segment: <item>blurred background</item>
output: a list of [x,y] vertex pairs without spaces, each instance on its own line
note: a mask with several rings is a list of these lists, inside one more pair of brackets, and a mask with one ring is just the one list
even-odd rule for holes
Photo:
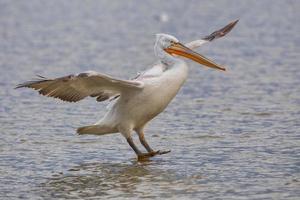
[[[123,198],[138,199],[143,198],[162,199],[297,199],[300,195],[300,74],[299,70],[300,42],[300,2],[296,0],[281,1],[277,0],[249,1],[226,0],[146,1],[92,1],[88,0],[56,1],[16,1],[0,0],[0,148],[0,199],[18,199],[61,198],[78,199]],[[13,90],[16,84],[31,79],[37,74],[49,77],[57,77],[89,70],[93,70],[123,78],[130,78],[151,66],[156,60],[153,50],[156,33],[167,33],[175,36],[183,43],[200,38],[220,28],[236,18],[240,20],[236,27],[225,37],[201,47],[198,52],[227,67],[227,73],[211,70],[189,61],[190,73],[187,82],[168,108],[148,126],[146,136],[150,144],[156,149],[172,149],[171,153],[144,163],[136,163],[134,154],[120,133],[101,137],[76,135],[75,131],[77,127],[94,123],[104,115],[106,104],[96,102],[91,98],[75,104],[62,102],[41,96],[29,89]]]

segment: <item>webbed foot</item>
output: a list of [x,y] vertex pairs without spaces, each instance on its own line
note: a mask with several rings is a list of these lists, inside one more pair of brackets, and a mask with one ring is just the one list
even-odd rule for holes
[[165,151],[157,150],[159,151],[154,151],[147,153],[142,153],[137,155],[138,157],[138,161],[148,160],[149,158],[157,155],[161,155],[166,154],[170,152],[170,150]]

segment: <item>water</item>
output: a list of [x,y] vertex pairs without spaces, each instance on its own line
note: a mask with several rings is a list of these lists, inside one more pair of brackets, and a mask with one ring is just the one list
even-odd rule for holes
[[[1,124],[0,145],[0,199],[49,199],[53,198],[84,199],[139,199],[143,198],[158,199],[300,199],[300,62],[300,26],[299,1],[163,1],[74,1],[70,2],[54,1],[6,1],[0,0],[0,120]],[[235,29],[225,38],[202,47],[199,52],[228,67],[228,74],[204,68],[191,62],[189,79],[165,112],[155,119],[147,129],[146,134],[149,143],[156,149],[172,149],[171,153],[141,163],[136,162],[134,153],[120,134],[110,135],[101,137],[76,135],[75,131],[77,127],[94,123],[105,113],[105,105],[90,99],[74,104],[39,96],[36,92],[28,89],[14,90],[14,85],[31,78],[36,74],[55,77],[88,70],[94,70],[129,79],[155,62],[153,51],[154,34],[161,32],[170,33],[185,42],[204,36],[237,18],[241,19]]]

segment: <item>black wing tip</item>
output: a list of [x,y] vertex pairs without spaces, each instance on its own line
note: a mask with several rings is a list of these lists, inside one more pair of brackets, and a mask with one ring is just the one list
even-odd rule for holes
[[18,89],[27,87],[29,87],[23,84],[19,84],[15,86],[14,89]]
[[240,19],[237,19],[233,21],[228,24],[232,26],[232,28],[230,30],[238,23]]
[[37,77],[41,79],[47,79],[47,78],[41,75],[37,74],[36,75]]
[[239,22],[240,19],[239,18],[231,22],[232,23],[237,24],[235,23]]
[[25,84],[17,84],[14,88],[14,89],[18,89],[26,86],[23,85]]
[[14,89],[24,88],[25,87],[30,88],[30,85],[39,82],[37,81],[27,81],[29,82],[25,82],[17,85],[16,86]]
[[38,77],[34,80],[27,81],[23,83],[17,84],[14,88],[14,89],[25,88],[23,87],[31,88],[30,86],[33,84],[38,83],[45,82],[43,81],[48,81],[51,79],[48,79],[45,77],[38,74],[36,74],[36,77]]
[[232,21],[228,24],[222,28],[216,31],[215,31],[209,35],[204,37],[203,40],[212,41],[215,39],[222,37],[229,33],[239,21],[241,19],[237,19],[233,21]]

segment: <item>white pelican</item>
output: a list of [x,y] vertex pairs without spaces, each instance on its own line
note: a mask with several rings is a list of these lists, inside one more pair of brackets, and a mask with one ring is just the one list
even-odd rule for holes
[[[165,34],[157,34],[154,49],[155,55],[160,61],[151,68],[140,74],[132,80],[125,80],[119,79],[103,74],[91,71],[84,72],[79,74],[66,76],[54,79],[50,79],[40,76],[35,80],[19,84],[16,88],[28,87],[39,91],[40,94],[70,102],[77,102],[89,96],[94,97],[99,101],[112,100],[110,108],[104,117],[99,121],[93,125],[81,127],[77,129],[77,134],[87,134],[102,135],[120,132],[124,136],[131,147],[137,155],[138,159],[148,158],[156,155],[171,152],[169,151],[154,151],[145,140],[144,133],[145,125],[156,116],[164,110],[177,93],[187,78],[188,72],[188,66],[180,57],[188,58],[203,65],[223,71],[226,69],[192,50],[206,43],[225,35],[234,27],[238,20],[236,20],[219,30],[201,39],[183,45],[173,36]],[[133,142],[131,135],[134,130],[137,133],[140,141],[147,151],[147,153],[142,153]]]

